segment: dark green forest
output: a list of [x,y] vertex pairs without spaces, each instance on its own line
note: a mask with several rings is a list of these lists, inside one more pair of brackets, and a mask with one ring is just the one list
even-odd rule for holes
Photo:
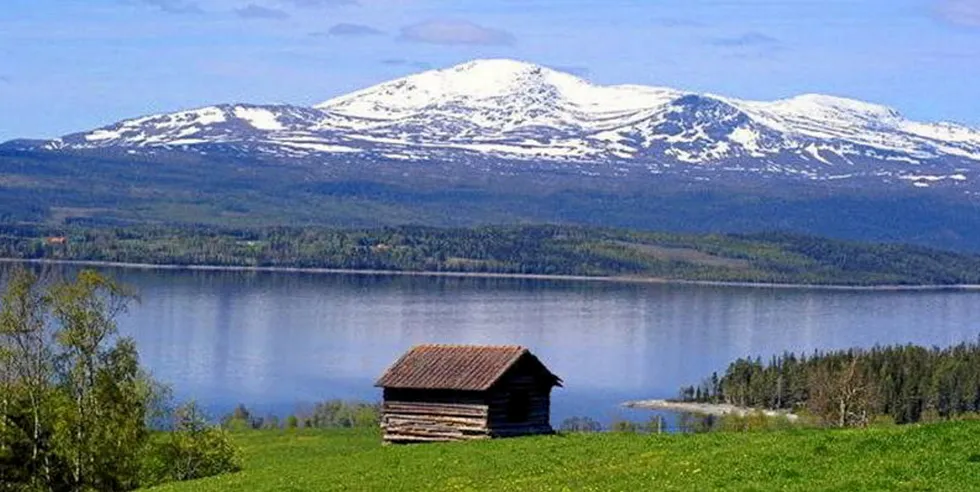
[[744,407],[789,410],[805,409],[829,424],[837,426],[863,426],[871,423],[879,416],[888,416],[898,424],[918,422],[927,419],[947,419],[980,412],[980,343],[964,343],[951,347],[888,346],[802,355],[788,353],[764,362],[760,359],[741,359],[732,363],[722,375],[714,374],[700,385],[683,388],[680,393],[683,400],[716,403],[726,403]]
[[181,265],[312,268],[428,272],[457,272],[652,278],[675,280],[860,285],[935,285],[980,284],[980,256],[948,252],[913,246],[859,243],[782,233],[754,234],[678,234],[567,226],[493,226],[466,228],[395,227],[345,230],[315,227],[224,228],[210,227],[164,227],[146,226],[99,228],[0,225],[0,258],[36,260],[70,260]]
[[470,227],[505,224],[561,224],[686,233],[748,233],[776,230],[849,240],[915,244],[967,252],[980,252],[980,200],[954,190],[884,186],[877,180],[832,183],[773,178],[762,185],[746,182],[736,173],[704,182],[686,174],[646,174],[614,179],[552,169],[527,168],[528,163],[514,164],[514,176],[488,174],[477,164],[430,161],[411,162],[349,161],[339,156],[325,161],[269,161],[250,156],[157,151],[142,156],[110,151],[70,153],[17,151],[0,147],[0,222],[56,225],[117,226],[164,224],[242,228],[278,226],[312,226],[348,229],[416,224],[435,227]]

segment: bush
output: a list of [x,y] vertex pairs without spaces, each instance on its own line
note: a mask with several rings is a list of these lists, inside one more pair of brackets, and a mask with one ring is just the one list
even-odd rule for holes
[[617,419],[612,422],[610,427],[610,431],[614,432],[623,433],[638,433],[641,429],[640,425],[634,422],[624,419]]
[[655,415],[648,420],[645,425],[645,430],[652,434],[657,434],[662,433],[667,431],[667,425],[666,421],[663,417],[659,415]]
[[253,429],[257,429],[262,427],[262,423],[261,419],[256,419],[252,417],[251,413],[243,404],[239,404],[231,414],[227,415],[221,419],[221,426],[225,429],[234,432],[238,432]]
[[717,429],[718,423],[718,417],[713,415],[704,415],[688,413],[681,413],[678,420],[678,427],[681,432],[690,433],[701,433],[710,432]]
[[602,427],[600,423],[593,419],[588,417],[570,417],[563,420],[558,429],[562,432],[598,432],[602,430]]
[[241,467],[240,452],[230,441],[225,430],[209,425],[205,416],[195,404],[191,403],[180,407],[175,412],[174,429],[151,444],[145,456],[141,483],[144,487],[172,481],[190,480],[239,471]]
[[380,405],[361,402],[348,402],[340,400],[331,400],[318,403],[310,413],[299,416],[298,420],[302,422],[304,427],[313,428],[356,428],[377,427],[380,423],[381,410]]

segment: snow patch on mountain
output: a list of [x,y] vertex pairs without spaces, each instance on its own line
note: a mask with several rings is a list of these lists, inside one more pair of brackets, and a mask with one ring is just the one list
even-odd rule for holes
[[892,176],[894,171],[945,166],[946,173],[907,172],[903,175],[957,176],[958,168],[974,169],[980,162],[980,130],[950,123],[912,122],[892,108],[851,99],[811,94],[770,102],[753,101],[639,85],[600,86],[573,75],[529,63],[510,60],[479,60],[448,68],[424,72],[377,85],[307,107],[287,105],[218,105],[192,110],[141,117],[48,142],[48,149],[125,148],[201,148],[225,145],[239,152],[255,151],[288,159],[358,153],[392,159],[427,159],[464,160],[476,156],[512,160],[590,163],[615,169],[645,169],[654,174],[675,166],[751,172],[774,172],[823,180],[831,176],[873,175]]
[[273,131],[285,130],[285,126],[279,122],[275,113],[267,109],[255,107],[248,107],[238,106],[234,108],[234,116],[245,121],[258,130]]

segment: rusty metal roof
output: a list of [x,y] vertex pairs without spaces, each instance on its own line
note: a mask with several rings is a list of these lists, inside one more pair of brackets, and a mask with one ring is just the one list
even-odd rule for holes
[[421,389],[438,389],[468,391],[485,391],[495,383],[516,363],[524,356],[532,357],[554,381],[557,386],[561,380],[553,375],[526,348],[519,346],[424,345],[414,347],[397,360],[377,381],[376,386],[388,388]]

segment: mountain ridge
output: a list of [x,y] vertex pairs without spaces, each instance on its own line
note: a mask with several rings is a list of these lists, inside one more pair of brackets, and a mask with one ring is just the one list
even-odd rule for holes
[[140,117],[47,141],[39,148],[62,151],[116,148],[136,152],[156,149],[201,152],[221,151],[214,146],[276,159],[331,159],[337,156],[398,161],[438,161],[467,163],[478,159],[489,173],[508,172],[519,161],[585,162],[582,173],[622,174],[711,171],[782,175],[817,180],[871,177],[908,186],[972,186],[980,166],[980,130],[960,124],[912,122],[894,108],[835,96],[808,94],[770,102],[753,101],[640,85],[601,86],[573,75],[530,63],[491,58],[403,77],[308,106],[286,105],[226,104]]

